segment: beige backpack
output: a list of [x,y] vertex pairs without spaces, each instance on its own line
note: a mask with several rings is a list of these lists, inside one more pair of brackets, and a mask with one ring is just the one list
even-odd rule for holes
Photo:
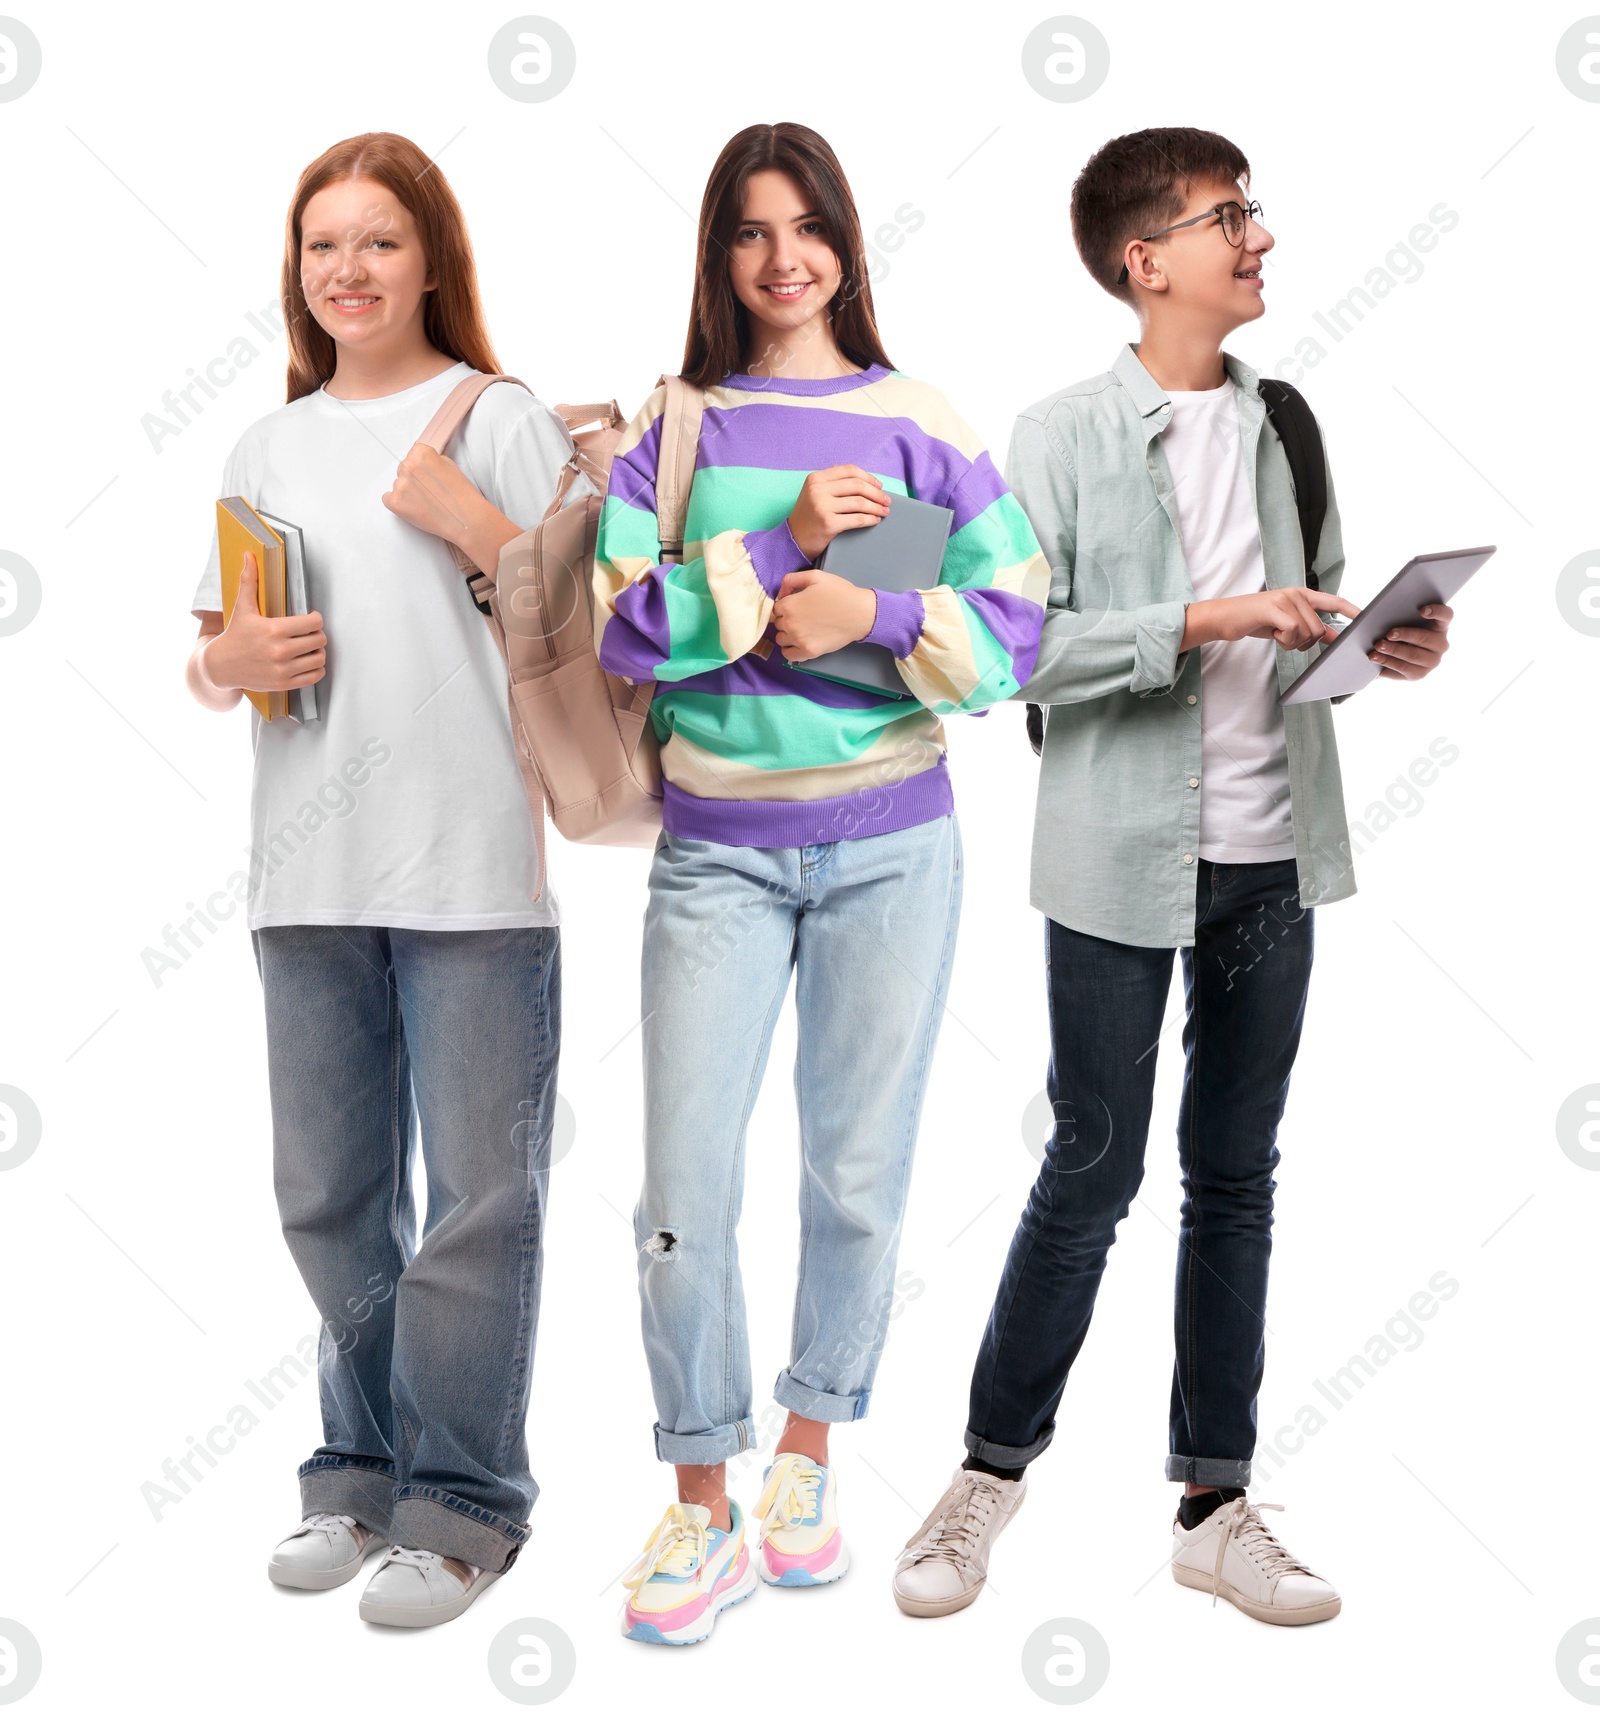
[[[511,726],[534,827],[540,897],[545,877],[543,817],[547,809],[559,833],[571,842],[641,847],[653,846],[661,828],[661,779],[657,742],[648,716],[655,683],[634,683],[603,670],[596,653],[592,577],[598,526],[614,451],[626,425],[615,400],[604,404],[555,407],[574,439],[575,453],[541,522],[504,546],[494,573],[483,571],[454,543],[449,547],[507,665]],[[703,405],[702,391],[665,376],[668,393],[656,490],[663,561],[679,561]],[[441,453],[487,386],[513,377],[477,374],[456,385],[418,439]],[[597,493],[567,505],[566,495],[580,471],[592,480]]]

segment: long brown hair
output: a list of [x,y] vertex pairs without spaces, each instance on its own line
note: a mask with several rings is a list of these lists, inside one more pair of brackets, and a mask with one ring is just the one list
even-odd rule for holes
[[794,122],[752,125],[734,136],[724,147],[713,168],[702,200],[695,285],[682,369],[685,379],[703,387],[742,370],[750,337],[750,316],[733,289],[728,264],[732,241],[740,223],[748,179],[757,172],[776,169],[795,181],[840,264],[842,280],[828,308],[836,343],[844,356],[862,368],[876,363],[892,369],[876,326],[860,221],[844,172],[829,144],[813,129]]
[[424,297],[424,332],[433,346],[448,356],[489,374],[500,370],[485,326],[470,239],[461,209],[442,173],[416,144],[397,134],[376,131],[337,142],[303,170],[287,218],[281,296],[288,341],[287,400],[292,401],[314,391],[335,374],[336,342],[311,316],[302,283],[301,243],[304,209],[317,192],[336,180],[369,179],[385,187],[412,216],[435,286]]

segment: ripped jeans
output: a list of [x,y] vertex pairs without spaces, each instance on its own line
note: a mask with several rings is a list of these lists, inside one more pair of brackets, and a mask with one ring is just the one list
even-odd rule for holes
[[792,971],[796,973],[798,1052],[795,1077],[801,1137],[800,1254],[790,1357],[773,1390],[779,1404],[808,1419],[841,1423],[865,1416],[894,1298],[895,1264],[919,1117],[948,982],[961,896],[961,844],[953,814],[900,831],[797,848],[749,848],[662,835],[653,860],[644,941],[645,1181],[635,1218],[644,1338],[658,1415],[654,1436],[659,1459],[676,1464],[715,1464],[753,1446],[751,1369],[737,1243],[746,1131]]

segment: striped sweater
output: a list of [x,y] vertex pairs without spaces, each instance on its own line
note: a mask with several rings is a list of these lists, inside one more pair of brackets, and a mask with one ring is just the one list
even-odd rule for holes
[[[665,389],[653,392],[618,443],[600,525],[594,572],[597,647],[603,665],[616,675],[657,682],[651,713],[662,748],[665,826],[673,835],[737,845],[791,847],[900,830],[953,811],[941,717],[1007,699],[1028,679],[1037,652],[1050,572],[1028,521],[980,441],[934,388],[877,364],[855,375],[818,380],[731,375],[707,391],[680,564],[662,564],[654,491]],[[937,586],[923,592],[879,592],[871,640],[892,650],[913,700],[866,691],[790,667],[769,637],[774,599],[785,574],[809,565],[786,524],[808,473],[848,461],[874,473],[888,491],[948,507],[955,514]]]

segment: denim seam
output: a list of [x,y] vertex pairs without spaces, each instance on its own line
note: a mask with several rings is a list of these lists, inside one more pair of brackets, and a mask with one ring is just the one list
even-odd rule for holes
[[[945,915],[945,933],[932,1001],[918,1054],[916,1081],[917,1104],[907,1110],[904,1135],[897,1170],[900,1182],[900,1211],[895,1221],[893,1259],[897,1261],[909,1183],[910,1163],[913,1158],[932,1054],[944,1013],[954,949],[962,879],[962,849],[959,830],[952,821],[953,850]],[[865,1360],[865,1380],[858,1397],[866,1398],[886,1341],[889,1313],[893,1306],[893,1273],[888,1294],[879,1312],[878,1331]]]
[[[1196,944],[1190,965],[1191,971],[1193,1036],[1187,1078],[1191,1086],[1188,1125],[1189,1148],[1187,1174],[1193,1194],[1191,1200],[1194,1223],[1191,1230],[1197,1232],[1201,1222],[1198,1168],[1198,1122],[1202,1035],[1201,999],[1203,991],[1198,956],[1198,940],[1203,925],[1214,910],[1218,893],[1217,868],[1207,868],[1211,897],[1203,914],[1196,914]],[[1180,1228],[1181,1271],[1183,1275],[1184,1318],[1182,1343],[1184,1366],[1183,1378],[1188,1391],[1180,1392],[1188,1434],[1187,1446],[1196,1446],[1197,1408],[1196,1355],[1194,1320],[1195,1252],[1192,1244],[1184,1245]]]
[[734,1295],[733,1264],[737,1228],[736,1195],[740,1188],[740,1175],[747,1144],[748,1125],[759,1090],[759,1078],[769,1051],[777,1014],[787,993],[794,960],[792,944],[791,955],[783,969],[775,996],[769,1004],[761,1033],[756,1043],[730,1169],[725,1209],[723,1263],[723,1330],[724,1336],[723,1425],[736,1422],[733,1412],[733,1322],[728,1318]]
[[[537,1162],[554,1124],[541,1103],[536,1116],[539,1128],[538,1143],[527,1142],[524,1161],[525,1201],[519,1232],[520,1256],[517,1291],[518,1303],[517,1337],[508,1379],[501,1427],[497,1438],[494,1463],[497,1473],[505,1474],[507,1453],[514,1444],[519,1425],[525,1429],[526,1417],[518,1417],[527,1387],[536,1319],[536,1296],[532,1284],[539,1256],[543,1217]],[[540,953],[537,1010],[538,1047],[536,1065],[544,1089],[552,1088],[550,1066],[552,965],[559,957],[547,948]]]

